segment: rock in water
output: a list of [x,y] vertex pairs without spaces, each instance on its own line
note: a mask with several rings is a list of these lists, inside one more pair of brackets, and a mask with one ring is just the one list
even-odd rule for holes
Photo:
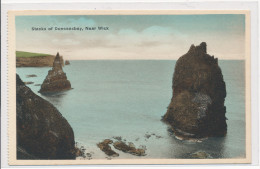
[[55,58],[53,63],[53,67],[52,70],[49,70],[48,74],[43,83],[39,92],[42,93],[57,92],[71,89],[71,85],[67,78],[66,74],[64,73],[62,68],[63,60],[61,56],[60,57],[58,52]]
[[65,65],[70,65],[70,63],[67,59],[65,62]]
[[128,145],[125,143],[121,141],[116,141],[113,145],[115,148],[124,152],[129,153],[133,155],[139,156],[143,156],[147,155],[145,154],[145,150],[143,149],[136,149],[134,144],[133,143],[129,143]]
[[118,157],[119,155],[119,154],[112,150],[110,145],[108,145],[113,143],[113,141],[109,139],[105,139],[104,141],[97,144],[98,148],[99,147],[101,151],[105,152],[105,154],[107,154],[109,156]]
[[27,78],[36,77],[38,76],[34,74],[29,74],[31,75],[26,75]]
[[172,99],[167,111],[163,118],[167,122],[171,125],[175,135],[185,139],[194,138],[199,138],[219,136],[225,136],[227,131],[226,116],[225,118],[226,108],[224,105],[226,94],[226,89],[221,70],[218,64],[218,59],[213,56],[208,55],[207,52],[206,43],[202,42],[199,46],[192,45],[187,53],[179,58],[176,63],[173,79],[173,86],[172,84],[173,94]]
[[36,159],[75,159],[75,148],[74,133],[70,125],[67,121],[53,105],[32,92],[21,80],[17,74],[16,79],[16,107],[17,129],[17,159],[31,158]]

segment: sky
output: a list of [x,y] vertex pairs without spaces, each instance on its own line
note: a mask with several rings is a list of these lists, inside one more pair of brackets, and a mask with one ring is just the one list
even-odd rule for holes
[[[207,43],[208,54],[213,55],[220,59],[244,59],[245,55],[245,15],[241,14],[206,14],[202,15],[81,15],[83,16],[75,15],[29,16],[16,16],[16,50],[21,51],[43,53],[54,55],[58,52],[66,59],[71,60],[106,59],[166,59],[175,60],[186,53],[192,44],[199,45],[202,41]],[[73,27],[78,27],[83,28],[83,31],[67,30],[54,30],[56,27],[62,28]],[[108,27],[110,30],[85,30],[85,27]],[[33,31],[31,27],[40,28],[45,28],[48,30],[42,31]],[[53,27],[51,31],[47,29]]]

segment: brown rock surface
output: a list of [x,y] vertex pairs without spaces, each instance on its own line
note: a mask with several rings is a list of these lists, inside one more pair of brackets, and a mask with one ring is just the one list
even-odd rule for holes
[[60,62],[63,68],[64,64],[65,66],[63,56],[60,56]]
[[17,129],[17,159],[75,159],[75,148],[74,133],[70,125],[67,121],[61,114],[52,104],[35,94],[23,83],[18,75],[16,77],[16,107]]
[[176,64],[173,79],[173,86],[172,84],[173,94],[172,99],[167,111],[163,118],[167,122],[171,125],[175,135],[184,138],[200,138],[214,136],[225,136],[227,131],[226,116],[225,118],[226,108],[224,105],[226,94],[226,89],[221,70],[218,64],[218,59],[207,54],[206,43],[204,42],[197,46],[192,45],[187,53],[179,58]]
[[111,156],[115,157],[119,156],[119,154],[112,150],[110,145],[108,145],[113,143],[113,141],[109,139],[105,139],[104,141],[97,144],[97,145],[100,149],[102,151],[109,156]]
[[52,70],[49,70],[48,74],[45,79],[42,85],[41,86],[40,93],[44,93],[57,92],[71,89],[71,85],[69,81],[68,82],[66,74],[63,71],[62,66],[63,60],[61,56],[60,57],[58,52],[53,63],[53,67]]
[[113,145],[115,148],[124,152],[129,153],[133,155],[140,156],[144,156],[145,154],[145,150],[143,149],[136,149],[133,143],[129,143],[129,145],[128,145],[121,141],[116,141]]

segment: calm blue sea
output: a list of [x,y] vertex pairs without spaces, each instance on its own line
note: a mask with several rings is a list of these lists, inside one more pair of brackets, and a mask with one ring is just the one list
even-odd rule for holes
[[[74,89],[62,93],[46,96],[37,93],[41,87],[34,84],[41,84],[48,73],[49,67],[41,68],[17,68],[17,72],[23,81],[31,81],[35,83],[28,85],[35,93],[52,103],[62,114],[67,119],[74,131],[76,143],[85,147],[87,152],[91,152],[94,159],[103,158],[107,156],[95,145],[104,139],[120,136],[128,142],[134,143],[137,147],[142,146],[146,146],[146,156],[138,157],[115,150],[121,155],[115,158],[184,158],[189,154],[199,151],[204,151],[214,158],[234,158],[245,157],[245,78],[244,61],[218,61],[222,70],[227,90],[227,95],[225,103],[227,110],[226,114],[228,129],[227,136],[223,138],[210,138],[200,142],[183,141],[175,138],[173,134],[169,131],[169,127],[161,121],[161,117],[165,114],[172,95],[172,77],[176,61],[172,60],[146,60],[120,61],[97,60],[93,61],[71,61],[71,65],[65,66],[64,70]],[[38,77],[25,77],[30,74],[36,74]],[[151,135],[149,138],[145,137],[146,134]]]

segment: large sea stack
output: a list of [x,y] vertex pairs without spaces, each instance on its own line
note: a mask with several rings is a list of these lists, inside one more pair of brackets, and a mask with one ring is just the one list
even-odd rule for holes
[[49,70],[48,74],[43,83],[39,92],[42,93],[46,93],[57,92],[71,89],[71,85],[69,80],[67,80],[67,77],[65,72],[64,74],[62,67],[64,63],[63,60],[63,59],[58,52],[53,62],[53,66],[52,70]]
[[226,110],[224,103],[226,95],[226,89],[221,70],[218,64],[218,59],[207,54],[207,46],[205,42],[203,42],[198,46],[192,45],[187,53],[179,58],[176,63],[173,79],[172,90],[173,88],[173,95],[167,111],[163,118],[167,122],[170,124],[176,136],[186,139],[193,138],[217,137],[226,135],[227,127],[225,114]]
[[16,107],[17,129],[17,159],[75,159],[75,148],[74,133],[70,125],[67,121],[55,107],[50,103],[42,98],[38,96],[34,93],[23,83],[18,75],[16,77]]

